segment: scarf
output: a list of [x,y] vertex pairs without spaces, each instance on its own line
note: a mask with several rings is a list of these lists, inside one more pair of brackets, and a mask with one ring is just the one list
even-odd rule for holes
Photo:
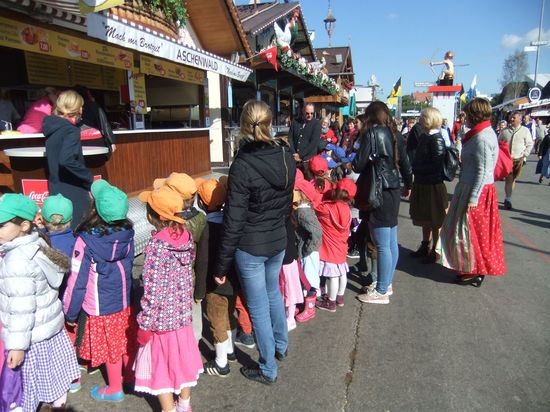
[[483,130],[489,127],[491,127],[491,123],[490,120],[486,120],[481,122],[477,124],[465,134],[462,140],[462,144],[464,144],[468,141],[473,137],[478,134]]

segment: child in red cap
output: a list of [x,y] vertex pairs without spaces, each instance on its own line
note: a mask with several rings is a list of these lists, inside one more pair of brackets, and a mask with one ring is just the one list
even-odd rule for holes
[[333,183],[330,178],[330,174],[328,170],[328,164],[326,159],[319,154],[311,159],[309,163],[310,171],[313,176],[311,180],[314,184],[317,191],[323,195],[325,195],[330,192],[333,188]]
[[346,288],[348,267],[347,262],[348,238],[351,220],[350,204],[356,193],[356,185],[351,179],[345,178],[337,182],[335,190],[331,192],[331,200],[317,202],[314,206],[323,233],[320,251],[320,276],[327,278],[327,294],[316,304],[319,309],[335,312],[337,306],[344,306],[344,293]]

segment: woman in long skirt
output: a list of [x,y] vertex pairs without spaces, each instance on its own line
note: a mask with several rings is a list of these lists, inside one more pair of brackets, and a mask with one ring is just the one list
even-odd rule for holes
[[437,250],[443,265],[458,272],[456,283],[480,287],[486,275],[503,275],[506,271],[503,247],[502,233],[494,177],[494,171],[499,151],[497,138],[490,124],[491,106],[486,99],[476,98],[463,107],[466,114],[466,125],[472,129],[464,135],[462,142],[462,171],[447,215],[443,224]]

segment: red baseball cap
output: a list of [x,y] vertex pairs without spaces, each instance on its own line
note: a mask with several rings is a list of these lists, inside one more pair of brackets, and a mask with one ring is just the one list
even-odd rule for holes
[[357,187],[353,180],[352,180],[348,178],[343,178],[343,179],[337,182],[336,187],[337,189],[346,190],[351,200],[355,197],[357,191]]
[[326,159],[319,155],[317,155],[310,160],[310,170],[316,175],[321,175],[327,172],[328,168],[328,164],[326,160]]

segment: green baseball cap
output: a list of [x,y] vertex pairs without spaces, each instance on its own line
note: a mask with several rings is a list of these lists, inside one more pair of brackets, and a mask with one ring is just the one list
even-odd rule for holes
[[95,207],[100,217],[108,224],[125,219],[127,215],[129,206],[127,195],[122,191],[114,186],[110,185],[106,180],[101,179],[94,182],[91,187],[91,192],[95,200]]
[[60,194],[53,196],[49,196],[45,199],[43,203],[41,212],[42,216],[46,221],[51,223],[51,215],[58,215],[62,216],[62,220],[58,223],[66,223],[72,220],[73,214],[73,206],[72,201]]
[[32,222],[39,210],[39,208],[33,200],[22,194],[18,193],[18,194],[9,193],[1,196],[0,199],[0,223],[4,223],[16,217],[18,217]]

